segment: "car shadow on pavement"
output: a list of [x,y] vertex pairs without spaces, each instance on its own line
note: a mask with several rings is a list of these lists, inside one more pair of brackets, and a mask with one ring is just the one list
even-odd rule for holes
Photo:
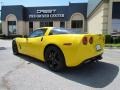
[[[119,71],[119,67],[115,65],[109,63],[103,62],[96,62],[98,63],[92,62],[94,63],[89,63],[82,65],[79,66],[74,68],[68,68],[64,70],[61,72],[52,72],[62,77],[73,81],[81,84],[96,88],[101,88],[105,87],[111,83],[116,77],[117,76]],[[46,64],[42,63],[38,60],[34,60],[34,58],[28,57],[29,56],[19,55],[19,57],[29,62],[37,65],[50,71],[51,72],[45,65]]]
[[79,83],[85,85],[96,88],[101,88],[105,87],[111,83],[115,78],[118,74],[119,70],[119,67],[115,65],[103,62],[100,62],[96,63],[89,63],[79,66],[75,68],[71,68],[71,69],[69,68],[64,72],[58,74],[68,79]]

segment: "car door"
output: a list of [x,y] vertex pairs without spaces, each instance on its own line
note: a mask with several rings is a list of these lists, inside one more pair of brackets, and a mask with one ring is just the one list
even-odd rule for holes
[[29,37],[30,38],[26,39],[27,49],[29,51],[27,51],[30,56],[40,59],[40,57],[41,53],[40,53],[42,49],[43,51],[43,45],[44,41],[43,43],[45,33],[46,31],[45,27],[44,29],[38,29],[33,32]]

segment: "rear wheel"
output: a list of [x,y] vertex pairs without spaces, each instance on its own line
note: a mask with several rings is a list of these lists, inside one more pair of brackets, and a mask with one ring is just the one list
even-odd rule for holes
[[47,49],[45,51],[44,55],[46,64],[50,70],[57,71],[59,71],[63,69],[64,67],[65,69],[65,61],[64,56],[61,50],[58,48],[54,46],[51,46],[47,47]]
[[14,55],[18,55],[19,54],[18,51],[17,45],[15,41],[12,42],[12,47],[13,53]]

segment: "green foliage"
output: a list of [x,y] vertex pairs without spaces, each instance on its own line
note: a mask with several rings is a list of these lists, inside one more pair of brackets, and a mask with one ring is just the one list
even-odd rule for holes
[[12,39],[18,37],[24,37],[21,35],[11,35],[7,36],[2,34],[0,36],[1,39]]
[[113,37],[110,35],[105,35],[105,43],[108,44],[116,44],[120,43],[120,36],[114,37]]
[[116,47],[120,48],[120,44],[105,44],[105,47]]
[[111,35],[105,35],[105,43],[108,44],[113,43],[113,39]]
[[120,43],[120,35],[118,38],[118,43]]
[[18,37],[22,37],[22,35],[8,35],[10,36],[5,36],[5,38],[12,39]]
[[0,21],[0,35],[2,32],[2,23]]

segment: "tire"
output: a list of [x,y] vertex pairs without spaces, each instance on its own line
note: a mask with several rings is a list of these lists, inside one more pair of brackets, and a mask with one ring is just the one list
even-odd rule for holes
[[18,55],[19,54],[17,45],[15,41],[13,41],[12,44],[12,50],[14,55]]
[[47,66],[50,70],[55,71],[55,72],[60,71],[64,69],[66,65],[65,66],[65,61],[64,56],[61,50],[58,48],[54,46],[48,46],[50,47],[46,47],[48,48],[46,49],[44,54],[45,60],[45,62]]

